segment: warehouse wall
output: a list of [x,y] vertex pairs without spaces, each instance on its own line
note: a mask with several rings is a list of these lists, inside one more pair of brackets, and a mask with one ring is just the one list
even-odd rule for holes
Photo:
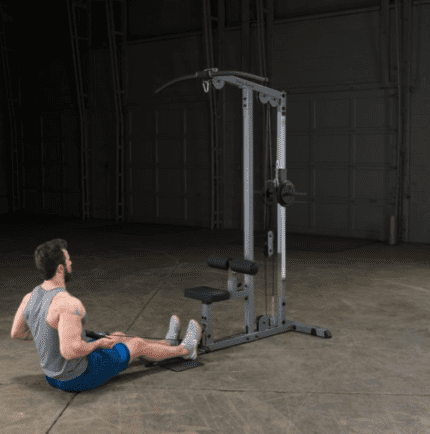
[[[288,213],[289,230],[301,232],[351,236],[387,240],[387,217],[394,212],[396,177],[396,156],[398,103],[396,95],[397,65],[395,10],[391,9],[390,50],[389,54],[391,90],[369,90],[373,83],[383,84],[383,71],[380,67],[382,50],[379,34],[380,12],[375,12],[316,20],[276,27],[274,51],[274,67],[275,87],[289,90],[287,161],[289,177],[301,191],[307,191],[314,200],[309,204],[294,205]],[[430,4],[422,5],[420,55],[418,55],[418,6],[414,7],[413,22],[414,33],[411,71],[415,78],[419,74],[422,82],[411,96],[411,112],[410,139],[404,136],[406,165],[405,177],[401,181],[404,185],[404,227],[403,239],[413,242],[430,243],[430,233],[426,223],[430,211],[427,198],[429,193],[428,172],[429,149],[427,136],[429,105],[427,77],[429,65],[429,36]]]
[[[395,96],[396,88],[380,90],[383,80],[381,64],[382,48],[379,35],[380,11],[320,19],[304,23],[298,22],[276,27],[274,46],[274,67],[275,87],[285,89],[289,92],[288,113],[287,166],[289,170],[288,177],[296,186],[298,190],[307,192],[311,202],[296,204],[288,210],[288,223],[290,230],[305,233],[314,233],[381,240],[386,240],[388,235],[387,227],[388,217],[394,214],[393,202],[396,190],[396,150],[397,109]],[[391,35],[395,35],[395,16],[392,10],[391,21]],[[391,45],[391,59],[395,61],[396,43]]]
[[154,94],[155,89],[173,78],[200,70],[203,67],[200,54],[201,48],[198,38],[192,37],[154,43],[131,45],[129,52],[129,108],[128,112],[130,141],[129,156],[127,161],[128,181],[128,192],[130,219],[202,226],[210,227],[211,174],[210,145],[208,141],[210,124],[207,99],[198,82],[192,80],[178,84],[156,96]]
[[[18,139],[19,168],[21,177],[21,185],[18,192],[22,203],[14,202],[23,212],[36,212],[59,215],[80,215],[80,141],[77,122],[77,107],[74,95],[75,83],[71,45],[68,22],[67,2],[29,2],[22,8],[14,2],[1,2],[5,20],[5,39],[10,68],[11,82],[14,97],[20,100],[21,111],[16,111]],[[0,214],[13,213],[12,190],[12,147],[9,129],[10,124],[6,99],[6,88],[2,71],[0,77],[0,86],[2,90],[2,108],[0,116],[6,123],[4,128],[0,125]]]
[[[387,240],[387,217],[393,213],[396,181],[397,105],[397,74],[395,12],[391,8],[390,51],[390,83],[383,89],[384,73],[381,60],[383,43],[380,39],[380,12],[371,10],[355,14],[279,23],[275,25],[272,87],[287,91],[288,113],[287,160],[288,176],[298,190],[308,192],[309,202],[295,204],[288,209],[288,231]],[[127,123],[129,137],[127,149],[127,188],[128,218],[132,220],[210,226],[211,179],[209,99],[198,80],[181,83],[156,96],[154,90],[171,79],[205,69],[203,35],[189,35],[168,40],[134,43],[129,46],[129,83]],[[60,107],[44,107],[40,123],[40,141],[34,148],[34,161],[26,165],[28,210],[79,215],[79,142],[76,113],[65,103]],[[414,7],[414,47],[412,71],[419,71],[420,83],[412,97],[410,141],[405,137],[407,170],[402,182],[405,187],[405,241],[430,243],[430,234],[425,224],[429,214],[427,177],[430,162],[427,141],[429,96],[427,74],[430,60],[425,55],[429,48],[430,5],[425,3],[422,7],[419,69],[417,64],[418,8]],[[94,216],[98,218],[114,218],[116,203],[114,117],[108,50],[96,50],[92,62],[92,99],[90,140],[93,152],[92,177]],[[243,152],[241,91],[227,84],[226,91],[226,170],[225,227],[243,227]],[[254,99],[255,190],[263,186],[264,137],[262,129],[262,103]],[[241,31],[229,29],[226,33],[226,69],[242,70]],[[256,28],[252,28],[251,72],[259,74]],[[261,203],[256,199],[255,227],[262,230],[263,217]],[[272,144],[276,146],[276,113],[272,108]],[[52,93],[52,104],[56,104],[55,89]]]
[[90,190],[92,194],[91,204],[93,217],[97,219],[114,219],[116,206],[116,165],[115,112],[110,56],[109,52],[106,48],[92,51],[90,73],[90,95],[91,107],[89,115],[89,142],[91,149],[89,168],[90,176]]
[[23,157],[24,167],[24,181],[21,193],[23,198],[23,207],[25,212],[70,216],[80,216],[81,189],[80,184],[80,139],[78,127],[78,115],[72,101],[72,80],[68,73],[67,61],[60,58],[46,60],[43,68],[36,73],[36,80],[38,84],[36,98],[39,103],[25,117],[25,129],[27,138],[24,143]]
[[[296,204],[288,210],[288,231],[387,240],[388,216],[393,215],[396,189],[397,97],[397,73],[395,11],[391,8],[390,75],[391,83],[383,90],[384,75],[381,61],[383,46],[380,36],[380,11],[369,11],[357,14],[275,25],[273,66],[274,88],[288,91],[288,120],[287,157],[288,177],[296,186],[297,190],[307,192],[310,202]],[[202,39],[198,36],[135,44],[130,49],[130,92],[143,117],[149,120],[138,141],[156,137],[157,118],[161,100],[153,96],[153,89],[171,79],[204,69]],[[232,206],[233,212],[226,214],[226,227],[242,227],[243,178],[242,167],[242,113],[239,101],[241,92],[229,85],[226,90],[227,132],[225,147],[227,154],[227,207]],[[162,103],[169,106],[169,122],[163,126],[172,133],[172,145],[184,146],[184,101],[195,100],[199,94],[205,97],[200,82],[172,86],[167,92]],[[416,123],[429,102],[424,98],[426,61],[421,62],[420,71],[423,81],[412,101],[422,101],[413,110],[418,116],[412,122],[414,140],[410,148],[411,153],[422,152],[425,145],[425,133],[420,133]],[[410,241],[427,242],[430,236],[415,215],[419,209],[422,217],[428,208],[418,199],[411,199],[411,206],[406,209],[410,223]],[[241,70],[241,30],[227,30],[226,63],[229,70]],[[261,162],[264,155],[261,104],[255,99],[255,161]],[[149,191],[155,192],[155,185],[161,185],[162,176],[154,164],[152,171],[144,169],[149,179],[144,183]],[[172,207],[171,221],[186,222],[183,201]],[[255,187],[260,188],[263,182],[261,165],[255,164]],[[426,28],[430,15],[429,5],[422,5],[422,28]],[[199,147],[200,152],[211,150],[209,136],[204,141],[204,129],[201,129],[202,141]],[[258,73],[257,50],[251,51],[251,72]],[[428,191],[424,178],[414,178],[413,184],[421,191]],[[201,107],[200,99],[192,104],[196,113],[203,106],[209,115],[208,101]],[[262,230],[262,213],[256,213],[255,229]],[[184,193],[184,186],[175,178],[176,196]],[[420,52],[425,53],[428,45],[428,36],[423,36]],[[252,47],[258,47],[255,27],[252,31]],[[415,7],[414,24],[416,38],[418,17]],[[272,131],[276,134],[276,118],[272,116]],[[170,170],[179,174],[182,170],[178,164]],[[149,72],[145,62],[148,58],[153,59]],[[151,212],[156,219],[164,220],[164,216]],[[133,160],[135,171],[140,162]],[[151,139],[154,150],[158,142]],[[145,69],[147,80],[142,80]],[[416,176],[413,165],[410,171]],[[183,159],[182,153],[175,161]]]
[[[411,118],[410,147],[406,156],[409,162],[409,175],[405,180],[408,184],[406,195],[411,197],[408,211],[409,223],[407,227],[409,242],[430,243],[430,228],[427,223],[430,218],[430,181],[429,177],[430,171],[430,86],[430,57],[426,54],[430,49],[430,35],[428,31],[430,24],[430,4],[422,6],[422,22],[421,45],[418,58],[420,63],[419,68],[415,67],[418,74],[417,91],[411,95]],[[414,25],[417,29],[417,14],[415,14]]]
[[[10,174],[9,169],[11,164],[9,151],[10,147],[10,135],[7,128],[8,120],[8,109],[7,100],[4,95],[4,90],[3,79],[0,86],[0,215],[8,213],[10,206],[8,194],[10,190],[9,181],[10,183]],[[3,69],[1,64],[0,67],[0,77],[3,78]]]

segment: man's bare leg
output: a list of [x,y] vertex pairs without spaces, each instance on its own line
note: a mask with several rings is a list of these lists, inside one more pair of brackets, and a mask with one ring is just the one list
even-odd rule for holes
[[[138,336],[134,337],[122,337],[126,334],[122,332],[117,331],[119,332],[112,333],[112,334],[108,336],[115,336],[115,339],[118,339],[118,342],[123,342],[123,343],[127,342],[127,340],[131,339],[138,338]],[[150,343],[154,343],[162,345],[171,347],[171,344],[168,342],[164,340],[157,340],[143,339],[147,342]]]
[[157,362],[168,359],[186,356],[191,353],[184,347],[180,345],[178,346],[162,345],[157,343],[149,342],[146,340],[142,339],[143,343],[139,351],[139,355],[145,359],[151,362]]
[[129,364],[135,357],[142,357],[146,360],[152,362],[158,362],[164,360],[190,355],[190,352],[183,345],[175,346],[168,346],[155,343],[149,342],[141,338],[131,338],[130,340],[122,342],[129,348],[130,356]]

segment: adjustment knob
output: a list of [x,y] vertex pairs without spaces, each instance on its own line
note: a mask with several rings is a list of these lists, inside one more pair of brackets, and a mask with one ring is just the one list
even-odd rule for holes
[[283,182],[279,188],[278,189],[278,203],[282,206],[284,207],[292,205],[294,201],[294,197],[297,196],[307,196],[307,193],[297,193],[294,186],[291,181],[286,180],[288,181]]

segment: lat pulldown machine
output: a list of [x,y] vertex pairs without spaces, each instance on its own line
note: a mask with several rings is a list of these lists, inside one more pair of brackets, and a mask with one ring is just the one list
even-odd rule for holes
[[[294,185],[287,180],[286,157],[286,93],[269,88],[244,79],[239,76],[265,82],[269,79],[247,73],[231,71],[221,71],[215,68],[176,79],[157,89],[156,93],[177,82],[193,78],[202,78],[204,91],[208,94],[210,83],[217,90],[223,89],[225,83],[229,83],[241,89],[243,93],[244,165],[244,258],[218,257],[212,256],[206,261],[210,267],[228,271],[227,291],[203,286],[183,290],[185,296],[202,302],[202,339],[198,349],[208,352],[252,341],[288,331],[296,331],[326,338],[331,338],[331,332],[327,329],[286,320],[286,206],[291,205],[296,195],[307,195],[302,193],[296,193]],[[253,167],[253,91],[259,92],[260,101],[264,104],[270,102],[271,106],[277,107],[277,155],[275,179],[268,181],[269,186],[264,188],[263,193],[266,206],[277,202],[277,249],[274,248],[274,234],[270,230],[266,235],[266,257],[274,255],[277,268],[277,315],[259,315],[256,320],[257,329],[254,329],[254,277],[258,271],[258,264],[254,262]],[[239,299],[244,299],[245,333],[215,341],[213,336],[212,315],[212,303]],[[244,289],[238,289],[236,273],[244,274]]]
[[[292,204],[295,196],[307,194],[296,192],[293,184],[287,180],[286,157],[286,94],[241,78],[242,76],[266,83],[268,79],[247,73],[231,71],[220,71],[214,68],[173,80],[155,91],[157,93],[177,82],[189,79],[202,78],[204,91],[208,94],[211,83],[216,90],[221,90],[226,82],[243,90],[244,163],[244,258],[210,256],[207,260],[209,267],[228,271],[227,291],[203,286],[185,289],[184,297],[202,301],[202,338],[198,347],[201,354],[253,341],[289,331],[301,332],[320,337],[331,338],[331,332],[324,328],[287,320],[286,311],[286,207]],[[267,181],[262,193],[266,207],[277,203],[277,246],[275,247],[273,230],[266,232],[265,258],[273,256],[277,270],[277,315],[272,308],[272,315],[259,315],[256,319],[256,330],[254,326],[254,277],[258,272],[258,264],[254,262],[253,167],[253,91],[259,92],[260,101],[264,104],[270,102],[272,107],[277,107],[277,150],[276,175],[274,179]],[[239,299],[244,299],[245,330],[242,334],[231,336],[215,341],[213,336],[212,313],[212,303]],[[175,371],[179,371],[202,365],[202,363],[181,360],[179,363],[174,361],[161,362],[160,365]],[[244,288],[239,289],[236,273],[244,274]],[[103,337],[104,333],[87,332],[87,336],[97,338]],[[157,364],[152,362],[148,366]]]

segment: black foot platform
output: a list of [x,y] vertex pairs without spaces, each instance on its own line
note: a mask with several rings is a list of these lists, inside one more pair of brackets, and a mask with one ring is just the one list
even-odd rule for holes
[[172,359],[156,363],[157,362],[149,362],[145,364],[146,367],[150,367],[157,366],[177,372],[182,372],[182,371],[194,368],[205,365],[201,362],[189,360],[185,360],[181,358],[176,359]]

